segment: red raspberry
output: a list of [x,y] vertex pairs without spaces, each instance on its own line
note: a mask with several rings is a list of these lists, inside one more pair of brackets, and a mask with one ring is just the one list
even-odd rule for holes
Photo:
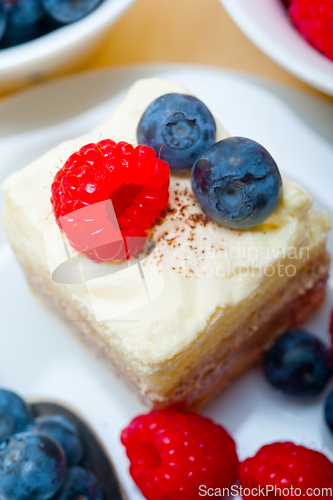
[[[276,443],[266,445],[261,448],[254,457],[247,459],[239,465],[239,476],[241,488],[249,488],[249,489],[269,486],[279,488],[276,495],[274,491],[270,492],[269,497],[279,497],[292,496],[290,492],[290,488],[293,487],[296,494],[294,496],[311,496],[311,493],[307,495],[308,488],[314,489],[317,488],[329,487],[333,480],[333,465],[323,454],[289,442]],[[249,498],[254,500],[257,496],[255,494],[247,496],[248,491],[242,498]],[[284,488],[289,488],[289,494],[286,489],[283,495]],[[297,487],[301,490],[299,492],[295,491]]]
[[126,448],[127,455],[131,463],[129,472],[147,500],[192,500],[202,498],[199,494],[199,485],[215,488],[231,487],[237,479],[238,460],[234,441],[224,429],[207,418],[191,413],[167,409],[153,411],[149,414],[137,416],[121,434],[121,442]]
[[[65,233],[74,248],[96,261],[120,258],[125,254],[134,256],[143,246],[134,240],[145,240],[146,232],[168,203],[170,174],[168,165],[157,157],[151,147],[141,146],[134,147],[124,142],[117,143],[108,139],[95,144],[85,145],[77,152],[70,156],[64,165],[57,173],[51,187],[51,202],[58,225]],[[117,231],[107,212],[108,206],[104,202],[111,199],[113,205],[121,233],[117,235]],[[115,244],[105,245],[105,237],[108,233]],[[93,209],[79,211],[79,209],[97,204]],[[123,237],[126,248],[125,252],[123,241],[119,242]],[[118,239],[118,250],[114,249]]]
[[289,9],[291,19],[297,29],[311,45],[328,57],[333,60],[333,0],[292,0]]

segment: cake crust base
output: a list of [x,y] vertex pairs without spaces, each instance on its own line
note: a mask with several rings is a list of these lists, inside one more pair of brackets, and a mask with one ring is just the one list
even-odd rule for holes
[[[274,339],[290,328],[295,328],[308,319],[322,304],[325,298],[330,256],[326,251],[313,262],[310,262],[299,280],[298,293],[292,292],[293,299],[288,301],[282,301],[283,307],[278,307],[268,320],[261,323],[259,328],[254,328],[251,334],[247,333],[242,340],[238,339],[225,355],[217,353],[214,358],[195,368],[196,373],[191,373],[187,379],[179,384],[170,394],[164,395],[155,394],[147,388],[143,387],[130,370],[117,357],[108,343],[98,335],[91,324],[82,318],[79,322],[74,318],[71,308],[43,277],[25,262],[21,262],[31,288],[36,295],[41,298],[45,305],[58,315],[60,314],[75,335],[97,358],[101,359],[108,369],[125,382],[137,395],[141,401],[149,407],[160,408],[172,405],[197,411],[205,405],[221,391],[259,359],[263,351],[267,349]],[[297,281],[290,288],[297,288]]]
[[262,354],[273,342],[278,337],[289,329],[298,327],[320,308],[324,301],[326,296],[326,284],[328,277],[327,273],[320,278],[314,287],[296,299],[257,330],[256,334],[248,339],[215,371],[211,378],[207,377],[205,384],[202,385],[199,391],[194,391],[186,403],[186,407],[193,411],[197,411],[207,404],[220,392],[224,389],[235,379],[247,370],[256,362],[260,360]]

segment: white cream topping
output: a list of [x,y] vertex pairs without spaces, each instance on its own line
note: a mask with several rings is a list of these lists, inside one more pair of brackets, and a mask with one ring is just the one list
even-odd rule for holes
[[[250,296],[261,284],[271,270],[279,262],[288,264],[299,255],[302,248],[312,248],[324,241],[330,226],[330,219],[326,212],[317,213],[311,208],[313,201],[310,195],[296,182],[283,177],[283,198],[277,210],[262,224],[252,230],[244,231],[229,230],[206,218],[194,200],[189,176],[171,176],[170,193],[170,207],[160,221],[150,231],[150,235],[157,243],[157,250],[141,266],[146,279],[143,283],[137,266],[87,282],[87,290],[84,285],[71,287],[72,298],[103,324],[103,334],[110,343],[120,348],[129,357],[146,366],[162,363],[185,350],[208,325],[210,319],[217,310],[225,311]],[[59,145],[21,171],[13,174],[4,184],[4,193],[43,237],[46,229],[54,219],[50,202],[50,191],[42,187],[51,185],[52,177],[71,154],[85,144],[107,138],[136,144],[136,130],[138,122],[149,103],[161,95],[171,92],[187,92],[182,86],[159,79],[139,80],[130,90],[125,99],[105,123],[90,133]],[[41,241],[37,252],[41,262],[45,260],[45,248]],[[218,124],[217,141],[227,137],[227,132]],[[63,260],[54,244],[54,260]]]

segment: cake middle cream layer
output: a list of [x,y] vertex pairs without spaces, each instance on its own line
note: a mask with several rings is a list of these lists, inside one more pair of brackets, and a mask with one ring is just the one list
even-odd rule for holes
[[[144,386],[145,374],[150,384],[155,376],[156,388],[163,385],[164,392],[182,377],[187,369],[184,362],[190,355],[192,364],[201,355],[197,345],[205,343],[207,352],[213,346],[217,336],[227,342],[237,314],[246,317],[249,304],[260,309],[273,291],[282,289],[294,275],[306,266],[308,262],[324,253],[327,233],[331,227],[328,213],[313,211],[313,198],[297,183],[283,176],[283,198],[277,210],[261,225],[246,231],[231,230],[218,225],[206,217],[194,200],[189,175],[171,175],[169,206],[149,232],[149,236],[157,243],[157,250],[142,263],[142,273],[147,277],[145,285],[136,266],[88,281],[81,285],[67,285],[55,283],[51,278],[43,235],[51,223],[55,224],[50,201],[50,189],[52,177],[71,154],[85,144],[107,138],[136,144],[136,127],[148,104],[161,95],[171,92],[188,92],[177,84],[157,79],[137,81],[109,120],[89,134],[61,144],[22,170],[8,178],[3,187],[5,200],[4,223],[9,239],[23,264],[39,274],[53,293],[63,297],[71,308],[92,325],[95,335],[107,343],[136,381]],[[218,124],[217,141],[227,137],[227,132]],[[105,274],[110,272],[110,264],[90,264],[105,267]],[[142,298],[144,291],[155,298],[151,300]],[[218,321],[218,333],[212,326]]]

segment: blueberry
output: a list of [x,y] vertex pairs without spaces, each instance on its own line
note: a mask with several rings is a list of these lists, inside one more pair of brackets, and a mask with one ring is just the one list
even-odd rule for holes
[[42,0],[43,5],[46,11],[51,18],[55,21],[61,24],[67,24],[75,22],[86,16],[96,8],[100,4],[102,0]]
[[6,30],[7,24],[7,13],[6,13],[2,2],[0,2],[0,40],[1,40]]
[[7,27],[5,34],[0,42],[0,49],[12,47],[20,44],[25,43],[40,37],[52,31],[57,28],[50,22],[49,18],[44,18],[37,23],[33,25],[25,26],[24,28],[10,24]]
[[90,500],[103,500],[103,495],[98,481],[93,473],[80,467],[74,467],[69,470],[63,486],[54,500],[75,500],[79,499]]
[[16,27],[23,29],[27,26],[31,26],[36,24],[44,17],[45,13],[40,0],[16,0],[8,2],[9,7],[8,10],[8,16],[9,24]]
[[297,397],[311,397],[316,395],[323,390],[331,375],[332,371],[332,361],[328,350],[323,343],[311,334],[301,331],[291,330],[278,338],[271,348],[264,354],[264,370],[267,380],[276,388],[285,394]]
[[275,210],[279,203],[282,195],[282,180],[277,165],[266,149],[253,140],[241,137],[230,137],[215,144],[199,156],[194,165],[191,174],[192,187],[194,195],[203,212],[220,225],[235,229],[249,229],[261,223]]
[[63,448],[66,456],[68,467],[79,464],[83,456],[83,447],[76,426],[65,417],[61,415],[53,415],[51,416],[45,416],[37,417],[28,428],[29,431],[42,433],[47,435],[58,441]]
[[18,45],[34,39],[47,33],[53,29],[48,21],[45,17],[45,13],[40,0],[7,0],[4,4],[8,21],[6,30],[0,42],[0,49],[2,49]]
[[17,434],[6,440],[0,446],[0,499],[5,500],[47,500],[54,496],[63,484],[66,473],[66,460],[64,452],[60,445],[53,439],[46,435],[27,432]]
[[171,170],[179,172],[191,169],[196,159],[201,153],[214,144],[216,137],[216,125],[213,117],[208,108],[198,99],[193,96],[175,93],[171,93],[162,96],[153,101],[147,108],[141,118],[137,130],[137,143],[150,146],[162,160],[168,163]]
[[4,389],[0,389],[0,442],[1,442],[11,436],[11,435],[25,430],[30,421],[30,414],[28,406],[22,398],[16,394],[10,391]]

